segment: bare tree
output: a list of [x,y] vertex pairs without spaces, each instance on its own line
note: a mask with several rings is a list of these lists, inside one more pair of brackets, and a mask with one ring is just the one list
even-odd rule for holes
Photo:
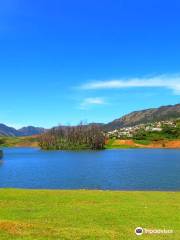
[[105,137],[102,131],[99,126],[95,125],[83,125],[81,122],[78,126],[74,126],[74,127],[69,126],[65,127],[61,126],[52,129],[48,132],[41,135],[40,140],[40,144],[41,148],[46,149],[95,149],[93,150],[99,149],[103,149],[104,147],[105,141]]

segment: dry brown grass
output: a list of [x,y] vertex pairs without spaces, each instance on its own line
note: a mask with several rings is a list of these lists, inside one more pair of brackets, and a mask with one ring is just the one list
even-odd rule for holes
[[32,227],[32,224],[23,223],[14,221],[0,221],[0,231],[3,231],[9,234],[14,236],[17,235],[15,236],[20,236],[25,235],[25,233],[28,229]]

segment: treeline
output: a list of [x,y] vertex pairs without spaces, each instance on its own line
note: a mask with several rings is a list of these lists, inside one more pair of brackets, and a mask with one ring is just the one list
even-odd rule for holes
[[100,127],[96,125],[86,125],[80,124],[80,125],[72,127],[71,126],[65,127],[61,127],[54,128],[47,132],[41,135],[39,144],[42,149],[47,150],[73,150],[86,149],[90,149],[94,150],[103,149],[105,144],[105,137]]

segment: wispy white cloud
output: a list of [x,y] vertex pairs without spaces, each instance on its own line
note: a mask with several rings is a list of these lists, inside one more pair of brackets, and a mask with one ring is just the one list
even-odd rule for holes
[[114,89],[129,88],[142,87],[146,88],[150,87],[163,88],[171,89],[172,90],[174,94],[180,95],[180,74],[175,74],[177,75],[160,75],[152,77],[136,78],[123,79],[115,80],[101,81],[97,81],[89,82],[81,86],[81,89],[87,89],[91,90],[96,89]]
[[95,105],[101,105],[105,104],[105,100],[102,98],[98,97],[94,97],[92,98],[86,98],[82,101],[80,105],[80,109],[86,109],[90,106]]

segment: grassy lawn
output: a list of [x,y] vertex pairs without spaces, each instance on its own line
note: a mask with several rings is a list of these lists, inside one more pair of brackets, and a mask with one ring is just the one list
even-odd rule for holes
[[[73,240],[80,239],[100,239],[104,240],[113,239],[121,240],[142,239],[180,239],[180,192],[133,192],[99,191],[91,191],[79,190],[75,191],[41,190],[28,190],[0,189],[0,239],[30,240],[63,239]],[[150,229],[172,229],[176,232],[172,234],[147,235],[135,236],[134,229],[139,226]]]

